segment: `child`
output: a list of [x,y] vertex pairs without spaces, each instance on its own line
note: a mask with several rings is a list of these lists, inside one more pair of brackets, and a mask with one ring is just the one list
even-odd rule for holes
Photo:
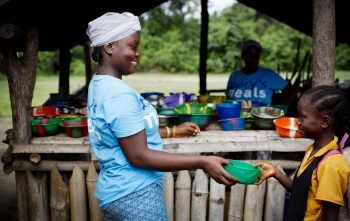
[[343,197],[345,193],[350,174],[350,169],[345,157],[341,154],[331,155],[321,163],[316,173],[316,168],[318,163],[321,159],[329,150],[338,148],[338,135],[340,139],[349,128],[349,101],[347,95],[336,87],[332,86],[322,85],[307,90],[300,98],[297,106],[299,117],[297,123],[300,134],[305,138],[313,139],[313,143],[308,145],[304,158],[296,172],[293,180],[284,174],[273,165],[266,162],[258,162],[253,165],[257,166],[261,166],[263,170],[260,175],[259,180],[255,183],[259,186],[266,178],[273,177],[279,181],[287,190],[291,192],[286,220],[337,220],[340,206],[344,205]]

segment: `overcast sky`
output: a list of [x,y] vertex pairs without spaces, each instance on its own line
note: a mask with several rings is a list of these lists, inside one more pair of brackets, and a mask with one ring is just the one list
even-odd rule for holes
[[219,12],[224,9],[229,7],[233,5],[232,4],[236,2],[236,0],[209,0],[208,5],[208,10],[209,14],[211,14],[215,12],[213,11],[217,11]]

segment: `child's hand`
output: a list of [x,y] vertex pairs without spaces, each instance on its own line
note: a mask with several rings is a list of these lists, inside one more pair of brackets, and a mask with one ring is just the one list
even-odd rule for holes
[[254,165],[254,167],[261,166],[262,170],[259,175],[258,179],[255,183],[255,185],[259,185],[265,180],[270,177],[271,177],[275,176],[277,168],[273,165],[269,163],[265,162],[255,162]]

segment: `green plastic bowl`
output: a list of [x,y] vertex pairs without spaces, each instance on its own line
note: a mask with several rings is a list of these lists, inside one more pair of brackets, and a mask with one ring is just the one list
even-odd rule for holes
[[38,118],[36,119],[32,119],[31,122],[32,136],[34,137],[38,137],[53,136],[59,133],[60,129],[59,122],[60,124],[62,120],[58,118]]
[[211,117],[214,115],[210,114],[179,114],[178,116],[178,120],[179,124],[186,122],[192,122],[198,125],[201,130],[205,130],[211,123]]
[[284,111],[280,109],[272,107],[264,106],[260,107],[256,107],[252,108],[250,112],[254,119],[255,123],[259,129],[275,129],[275,125],[273,124],[273,120],[284,116]]
[[178,114],[214,114],[214,110],[210,107],[204,104],[194,103],[186,103],[181,105],[180,105],[175,108],[174,109],[175,113]]
[[174,110],[174,108],[158,108],[157,110],[156,108],[158,115],[177,115]]
[[229,159],[229,160],[232,165],[223,165],[224,169],[229,173],[236,178],[240,180],[240,184],[254,184],[257,180],[262,169],[259,165],[259,167],[254,167],[251,163],[243,161]]

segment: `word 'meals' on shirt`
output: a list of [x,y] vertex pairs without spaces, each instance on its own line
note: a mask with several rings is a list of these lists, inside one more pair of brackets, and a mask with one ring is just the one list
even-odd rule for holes
[[229,93],[228,93],[230,97],[234,97],[238,99],[241,98],[247,98],[245,99],[254,98],[266,98],[266,94],[264,89],[260,89],[260,90],[256,87],[252,88],[254,89],[243,89],[245,90],[239,89],[233,89],[229,90]]

